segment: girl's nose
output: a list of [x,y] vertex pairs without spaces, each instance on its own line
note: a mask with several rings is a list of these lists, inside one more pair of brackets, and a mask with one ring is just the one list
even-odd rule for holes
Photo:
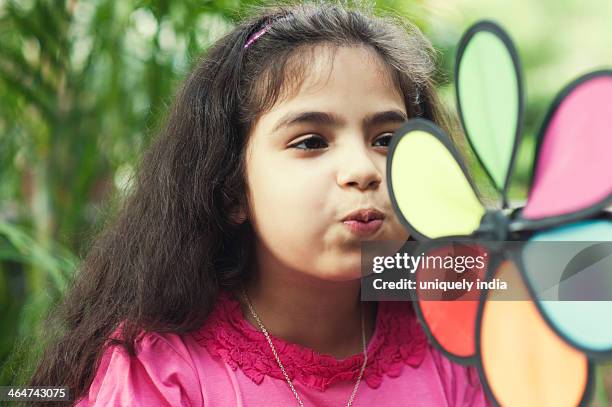
[[343,159],[339,160],[337,173],[338,183],[341,187],[355,187],[361,190],[376,189],[382,181],[382,176],[381,172],[373,160],[376,153],[368,151],[367,145],[349,148],[341,154]]

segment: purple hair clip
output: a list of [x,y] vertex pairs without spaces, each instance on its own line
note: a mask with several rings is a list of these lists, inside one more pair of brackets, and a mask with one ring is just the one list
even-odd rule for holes
[[270,22],[263,27],[263,28],[251,35],[244,46],[245,50],[247,48],[259,38],[268,31],[271,26]]
[[247,48],[251,45],[258,39],[266,33],[271,27],[272,23],[281,20],[286,19],[290,19],[294,16],[290,13],[286,13],[288,14],[278,15],[269,19],[265,26],[250,36],[245,44],[243,48]]

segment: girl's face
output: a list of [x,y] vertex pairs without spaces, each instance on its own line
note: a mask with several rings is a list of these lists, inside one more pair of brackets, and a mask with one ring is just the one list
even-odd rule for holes
[[[249,206],[248,216],[256,233],[256,255],[259,268],[281,267],[326,280],[342,281],[360,278],[360,240],[406,240],[408,236],[391,207],[385,176],[388,145],[392,134],[407,117],[403,99],[376,53],[364,47],[339,47],[333,59],[329,59],[330,48],[318,47],[299,90],[293,95],[280,101],[254,123],[247,146],[246,166]],[[368,222],[345,219],[360,210],[371,210]]]

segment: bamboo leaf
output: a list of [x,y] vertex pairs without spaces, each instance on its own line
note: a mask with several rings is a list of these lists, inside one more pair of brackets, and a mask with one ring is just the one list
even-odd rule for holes
[[39,268],[49,276],[57,289],[63,292],[67,284],[67,276],[71,274],[77,261],[72,256],[66,257],[67,251],[63,250],[62,256],[57,256],[48,249],[45,248],[33,239],[26,233],[18,227],[2,221],[0,221],[0,235],[4,235],[6,238],[15,248],[30,264]]
[[51,108],[47,101],[40,97],[32,87],[25,84],[23,80],[8,70],[0,61],[0,80],[4,81],[7,87],[12,88],[26,99],[27,102],[31,103],[38,108],[45,118],[51,122],[55,121],[56,115],[53,108]]
[[53,37],[55,33],[51,34],[45,30],[45,26],[40,24],[35,24],[35,20],[28,16],[21,15],[15,8],[14,3],[8,3],[6,7],[7,14],[22,36],[26,38],[33,35],[39,42],[41,51],[56,70],[66,70],[66,58],[61,58],[61,49]]
[[19,71],[24,75],[27,81],[31,81],[33,86],[50,96],[53,96],[56,92],[55,86],[45,80],[40,70],[32,66],[26,61],[21,52],[17,50],[0,43],[0,58],[5,64],[8,60]]

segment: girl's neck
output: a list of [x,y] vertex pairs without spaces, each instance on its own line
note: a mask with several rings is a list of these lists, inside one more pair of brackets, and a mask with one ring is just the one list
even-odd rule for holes
[[[321,280],[296,272],[291,273],[283,272],[275,273],[269,269],[264,273],[258,273],[258,279],[246,285],[246,291],[259,317],[271,335],[311,349],[321,354],[328,354],[340,359],[362,352],[361,319],[361,312],[364,312],[366,338],[368,342],[373,333],[375,318],[375,303],[361,303],[359,298],[360,280],[338,282]],[[258,328],[258,324],[252,316],[246,304],[242,304],[243,315],[254,326]]]

